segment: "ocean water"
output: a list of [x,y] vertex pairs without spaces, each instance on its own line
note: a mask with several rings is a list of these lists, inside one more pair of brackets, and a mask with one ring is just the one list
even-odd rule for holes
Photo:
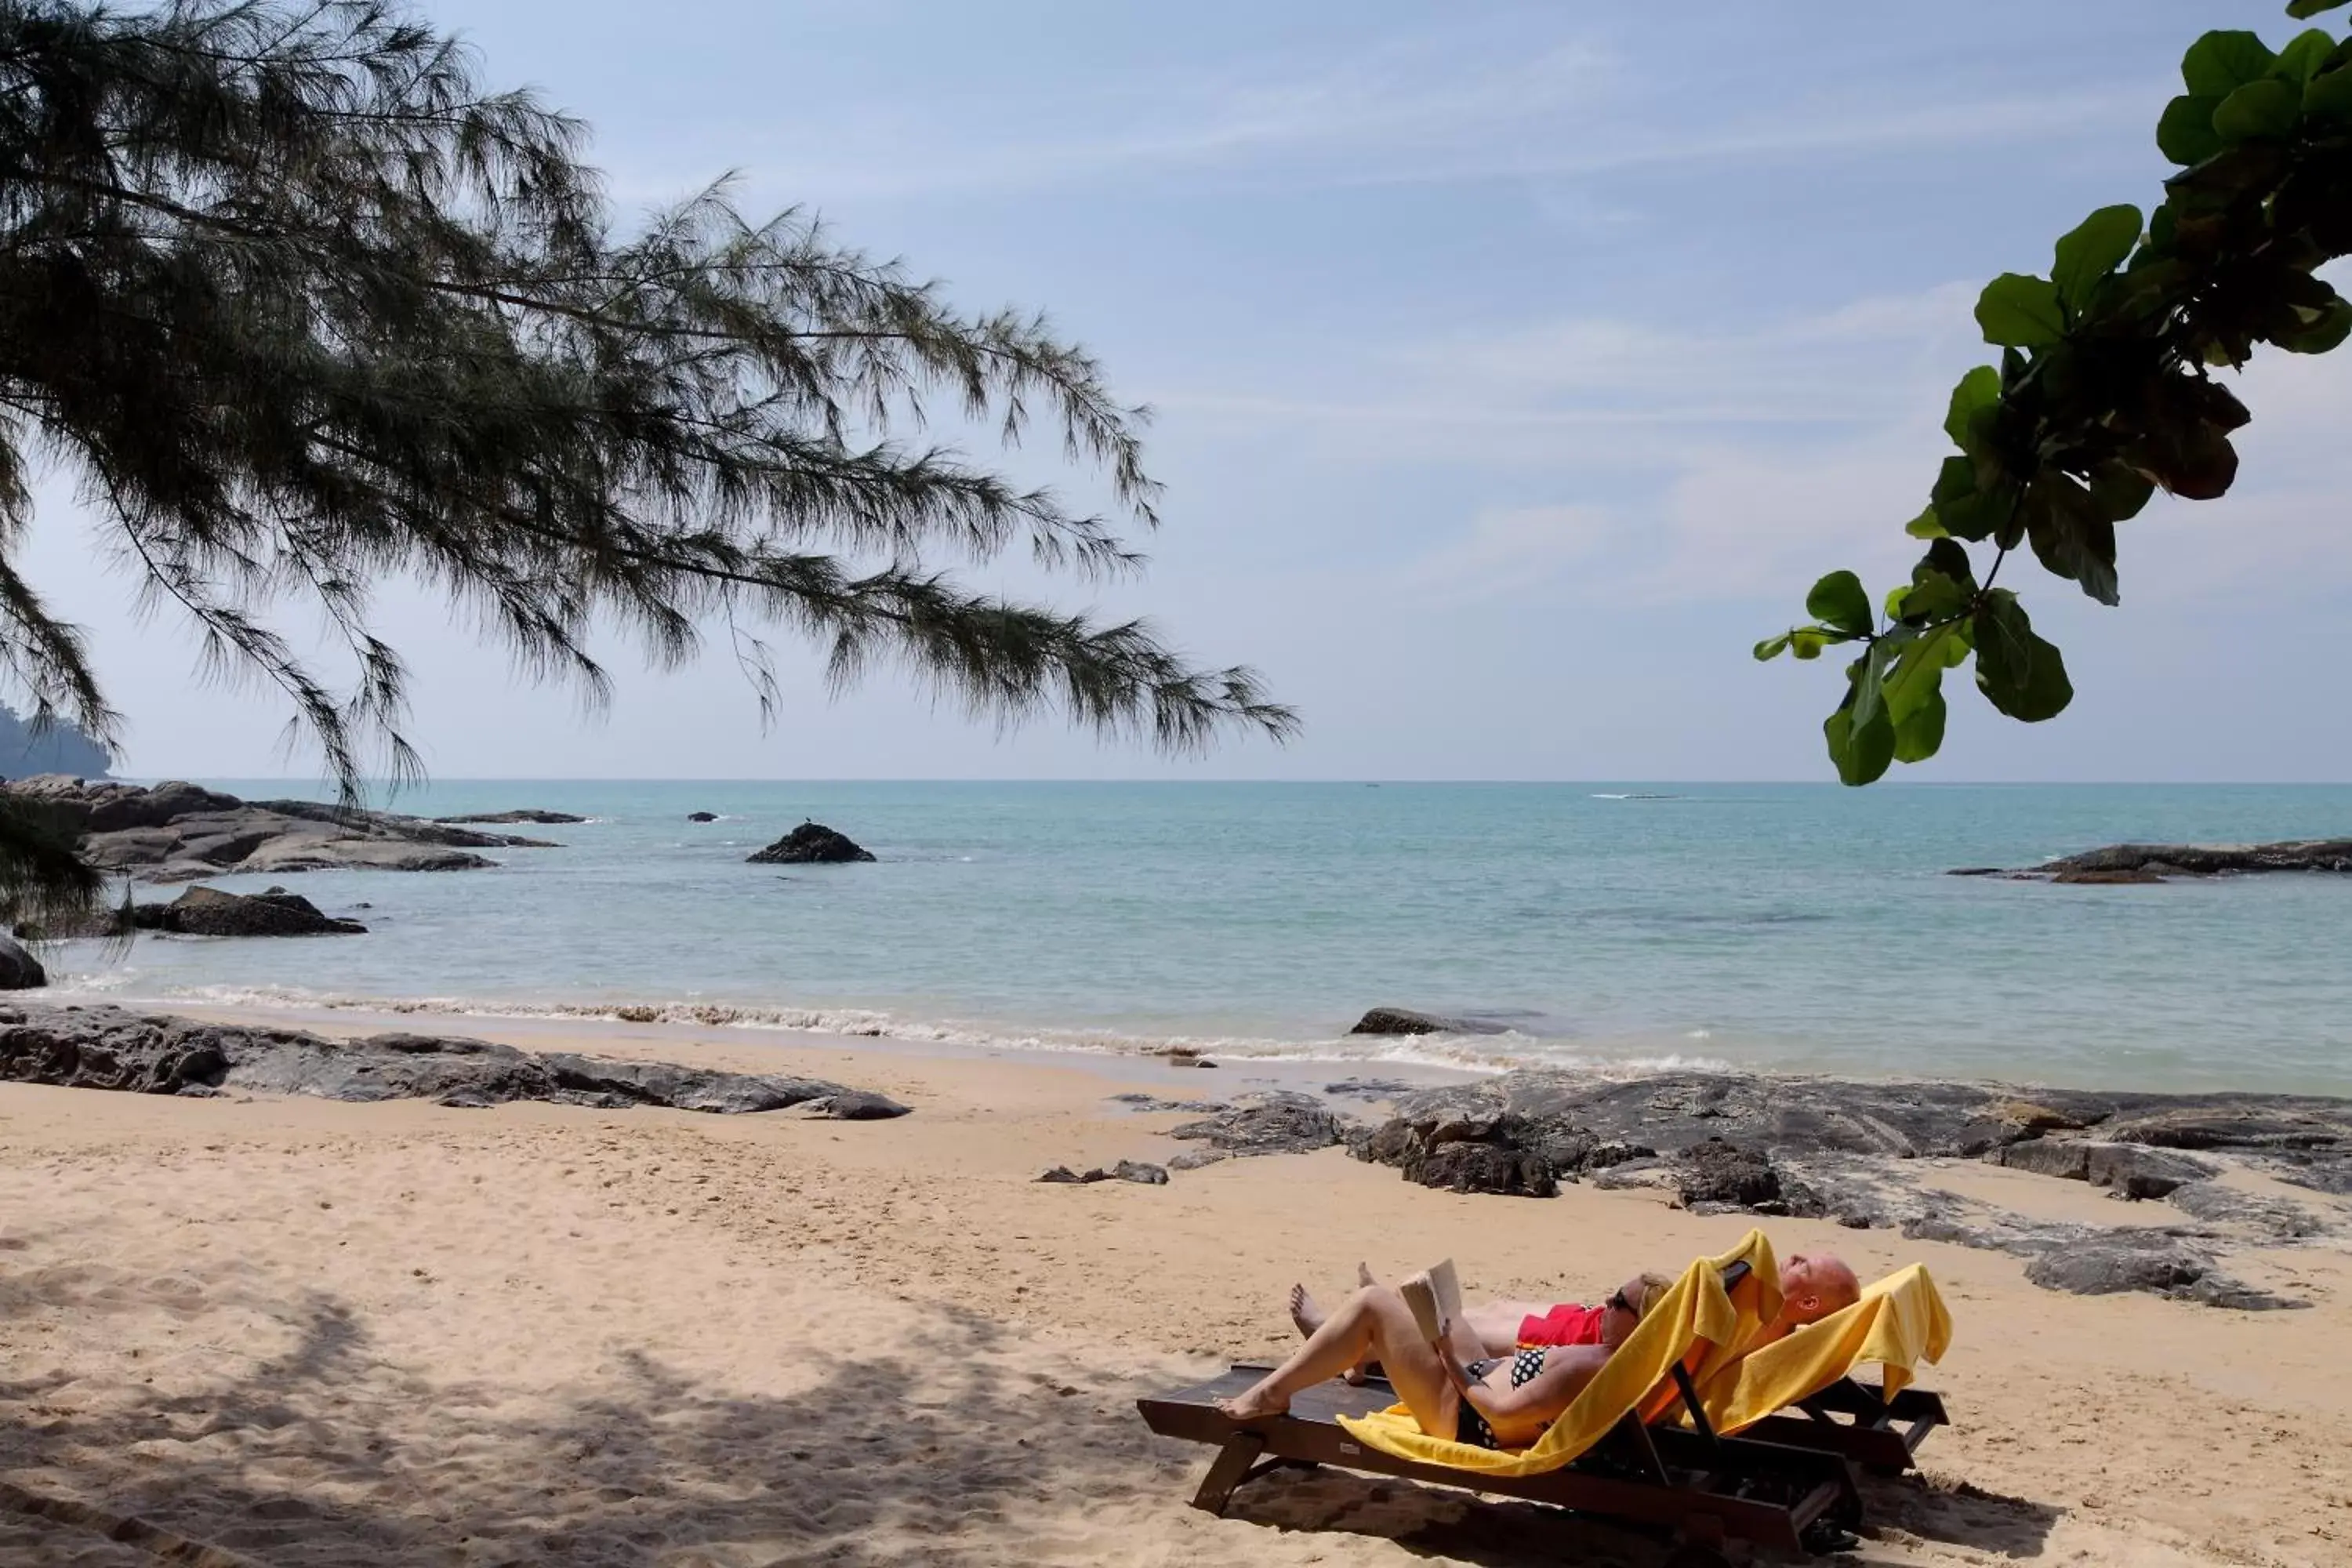
[[[493,852],[497,869],[455,874],[312,873],[276,879],[372,927],[368,936],[263,942],[142,937],[125,955],[75,942],[50,953],[63,990],[127,1000],[198,999],[260,1005],[394,1005],[446,1013],[620,1013],[991,1044],[1125,1051],[1184,1041],[1228,1054],[1462,1062],[1691,1063],[2136,1088],[2222,1088],[2352,1093],[2352,879],[2286,875],[2147,887],[2070,888],[1945,876],[1955,866],[2021,865],[2105,842],[2245,840],[2352,834],[2352,787],[1545,784],[442,782],[391,803],[425,815],[535,805],[593,817],[578,826],[518,827],[563,847]],[[847,832],[881,857],[874,865],[773,868],[744,864],[745,855],[809,817]],[[1479,1016],[1507,1033],[1398,1043],[1345,1038],[1348,1024],[1376,1003]],[[249,797],[313,793],[278,781],[206,781]]]

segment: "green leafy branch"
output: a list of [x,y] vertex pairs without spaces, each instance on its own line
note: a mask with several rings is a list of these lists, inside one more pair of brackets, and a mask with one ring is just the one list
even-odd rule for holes
[[[2160,151],[2180,168],[2152,215],[2127,205],[2100,208],[2057,242],[2050,277],[2006,273],[1986,285],[1974,313],[2001,363],[1970,370],[1953,391],[1945,427],[1958,452],[1944,460],[1927,508],[1906,528],[1927,551],[1877,615],[1859,576],[1843,570],[1821,578],[1806,599],[1811,623],[1756,645],[1755,658],[1815,659],[1831,645],[1856,645],[1843,700],[1823,725],[1830,755],[1843,783],[1862,785],[1940,750],[1947,719],[1941,676],[1974,657],[1977,686],[1998,711],[2030,723],[2055,717],[2074,698],[2060,649],[2036,634],[2015,592],[1995,585],[2011,553],[2027,546],[2043,567],[2108,606],[2119,603],[2116,526],[2137,515],[2158,488],[2192,500],[2221,497],[2237,476],[2232,436],[2252,416],[2211,371],[2242,368],[2260,343],[2299,353],[2326,353],[2352,335],[2352,305],[2315,271],[2352,249],[2352,42],[2313,28],[2274,52],[2251,31],[2210,31],[2189,48],[2181,65],[2186,91],[2168,104],[2156,132]],[[2288,15],[2310,18],[2352,0],[2294,0]],[[1990,550],[1981,575],[1970,545]]]

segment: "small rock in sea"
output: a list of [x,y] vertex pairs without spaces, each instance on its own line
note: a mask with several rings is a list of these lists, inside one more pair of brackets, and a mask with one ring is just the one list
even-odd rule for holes
[[37,958],[20,943],[11,937],[0,936],[0,990],[19,990],[44,987],[47,984],[46,971]]
[[788,864],[873,862],[876,857],[841,833],[813,822],[805,822],[786,836],[747,858],[747,864]]
[[446,825],[478,824],[489,825],[512,825],[517,824],[558,825],[583,823],[585,818],[577,815],[541,809],[523,808],[493,813],[481,813],[443,816],[432,819],[437,823]]
[[709,823],[717,820],[716,814],[707,811],[698,810],[688,815],[687,820],[691,823]]
[[1480,1020],[1430,1015],[1409,1009],[1378,1005],[1369,1010],[1348,1032],[1352,1035],[1386,1036],[1414,1036],[1433,1034],[1498,1034],[1506,1032],[1502,1026]]

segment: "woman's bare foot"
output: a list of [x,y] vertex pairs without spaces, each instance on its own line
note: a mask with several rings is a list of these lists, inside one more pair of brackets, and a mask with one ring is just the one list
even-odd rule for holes
[[1323,1324],[1327,1316],[1302,1283],[1295,1283],[1288,1296],[1288,1309],[1295,1326],[1302,1337],[1311,1337]]
[[1228,1418],[1239,1422],[1286,1414],[1290,1405],[1287,1397],[1275,1394],[1262,1382],[1233,1398],[1214,1400],[1215,1408]]
[[1369,1268],[1367,1263],[1360,1262],[1358,1270],[1359,1287],[1368,1289],[1376,1287],[1380,1282]]

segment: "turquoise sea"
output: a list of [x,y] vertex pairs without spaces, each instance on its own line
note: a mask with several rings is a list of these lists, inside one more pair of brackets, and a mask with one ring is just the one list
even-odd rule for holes
[[[328,910],[366,921],[366,937],[244,942],[142,937],[125,956],[76,942],[50,955],[66,990],[128,1000],[193,998],[245,1005],[418,1004],[456,1014],[656,1011],[761,1027],[819,1027],[984,1045],[1128,1050],[1182,1040],[1223,1053],[1501,1062],[1710,1063],[2122,1087],[2352,1091],[2352,879],[2288,875],[2136,888],[2064,888],[1945,876],[1955,866],[2021,865],[2105,842],[2244,840],[2352,834],[2352,786],[1884,786],[1582,784],[440,782],[390,802],[422,815],[535,805],[592,817],[579,826],[519,827],[563,847],[496,852],[497,869],[458,874],[317,873],[279,879]],[[1507,1034],[1402,1043],[1346,1040],[1347,1025],[1375,1003],[1479,1016]],[[773,868],[743,857],[809,816],[848,833],[881,857],[873,865]],[[276,781],[214,780],[248,798],[318,792]]]

